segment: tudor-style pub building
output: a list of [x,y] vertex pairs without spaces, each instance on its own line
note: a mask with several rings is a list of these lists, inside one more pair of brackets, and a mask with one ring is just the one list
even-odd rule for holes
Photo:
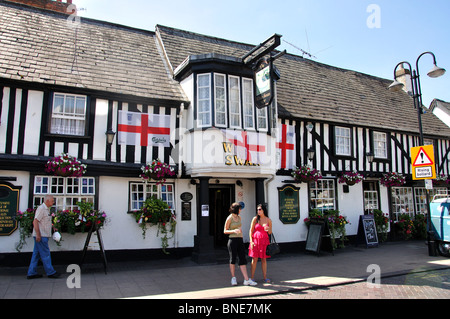
[[[168,204],[176,216],[176,228],[167,250],[188,252],[197,262],[214,261],[228,241],[222,230],[231,203],[241,201],[244,238],[248,243],[248,230],[259,203],[267,204],[277,242],[293,249],[303,250],[308,230],[303,221],[312,209],[336,209],[350,221],[345,230],[349,237],[357,235],[359,216],[379,208],[395,222],[400,214],[426,214],[425,188],[422,182],[412,181],[410,147],[419,146],[419,130],[413,100],[406,91],[392,92],[387,89],[392,81],[312,61],[290,53],[280,54],[272,47],[258,56],[257,46],[158,25],[151,31],[85,18],[71,19],[65,8],[72,3],[58,2],[61,9],[50,7],[50,0],[0,1],[0,187],[19,190],[17,209],[23,211],[41,204],[45,195],[52,194],[56,200],[54,211],[76,209],[78,201],[88,201],[97,209],[107,213],[108,219],[101,232],[107,256],[119,256],[128,252],[140,254],[159,250],[162,244],[155,227],[149,227],[145,239],[131,212],[140,209],[147,198],[157,196]],[[450,128],[432,113],[427,111],[422,117],[425,142],[434,146],[437,175],[450,175]],[[256,107],[255,63],[262,57],[270,58],[278,54],[270,74],[273,97],[268,107]],[[77,177],[52,176],[45,171],[46,162],[63,153],[75,157],[87,166],[86,174]],[[141,167],[157,159],[169,165],[175,173],[163,182],[141,179]],[[0,233],[0,255],[6,260],[15,256],[19,234],[17,230]],[[65,236],[61,246],[51,243],[53,252],[79,252],[82,248],[87,234],[79,233]],[[321,171],[320,180],[307,183],[293,180],[292,169],[306,165]],[[406,176],[406,185],[385,188],[380,182],[383,174],[395,172]],[[364,181],[351,186],[338,183],[339,176],[348,171],[356,171],[364,176]],[[433,187],[432,194],[448,194],[448,186]],[[30,239],[20,250],[28,254],[33,249]],[[265,39],[253,39],[257,44]],[[266,76],[257,78],[262,83]]]

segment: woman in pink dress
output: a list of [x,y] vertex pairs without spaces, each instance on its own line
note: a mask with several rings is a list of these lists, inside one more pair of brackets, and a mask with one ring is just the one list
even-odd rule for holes
[[260,203],[257,207],[257,215],[253,219],[251,225],[250,233],[250,237],[249,256],[252,257],[251,270],[251,278],[254,279],[257,263],[259,258],[261,259],[261,263],[263,276],[265,283],[270,283],[270,279],[267,278],[267,258],[270,258],[270,256],[266,255],[266,247],[270,244],[269,236],[272,232],[272,222],[268,215],[267,210],[265,206]]

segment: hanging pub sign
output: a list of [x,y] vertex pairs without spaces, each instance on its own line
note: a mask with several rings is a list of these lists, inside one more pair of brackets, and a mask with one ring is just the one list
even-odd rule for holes
[[22,187],[18,187],[8,184],[10,183],[2,183],[0,186],[0,236],[8,236],[12,234],[17,228],[17,222],[15,218],[19,205],[19,192]]
[[[286,50],[272,57],[272,51],[280,45],[281,41],[281,35],[275,34],[257,46],[247,53],[241,58],[244,64],[251,65],[254,73],[255,99],[255,106],[260,109],[269,106],[273,100],[274,94],[274,76],[273,61],[286,53]],[[271,57],[267,57],[268,54]]]
[[256,107],[260,109],[268,106],[272,103],[274,95],[273,65],[272,59],[268,58],[262,58],[257,64],[254,70],[255,96],[255,103]]

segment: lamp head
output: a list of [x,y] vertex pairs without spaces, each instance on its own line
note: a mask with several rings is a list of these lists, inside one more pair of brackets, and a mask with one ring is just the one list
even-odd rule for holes
[[404,86],[404,84],[400,82],[395,79],[394,80],[394,81],[388,88],[390,91],[395,92],[402,90]]
[[443,68],[439,67],[435,64],[431,70],[427,73],[428,76],[432,78],[436,78],[441,76],[445,74],[446,70]]

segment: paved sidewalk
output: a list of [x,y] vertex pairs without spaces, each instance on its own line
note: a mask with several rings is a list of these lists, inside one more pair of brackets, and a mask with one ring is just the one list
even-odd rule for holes
[[[55,266],[62,275],[59,279],[44,278],[32,280],[26,280],[26,268],[0,268],[0,299],[22,299],[26,298],[65,299],[141,298],[150,299],[215,299],[256,296],[270,296],[277,293],[283,293],[321,287],[328,287],[355,282],[365,282],[369,276],[374,274],[373,270],[368,269],[368,265],[378,265],[381,272],[381,277],[418,272],[434,269],[443,269],[450,268],[450,259],[443,257],[430,257],[424,241],[383,243],[377,248],[366,249],[363,245],[357,247],[351,246],[335,251],[334,256],[325,252],[319,256],[309,253],[281,254],[268,261],[268,275],[272,280],[273,284],[263,284],[260,263],[258,263],[255,279],[259,284],[255,287],[242,286],[243,279],[239,271],[236,272],[239,285],[235,287],[230,286],[229,266],[225,264],[198,265],[187,258],[179,259],[112,263],[108,263],[108,274],[104,273],[102,264],[91,264],[84,267],[81,276],[81,289],[71,289],[67,288],[67,280],[70,274],[66,272],[66,266]],[[250,274],[250,262],[247,267]]]

